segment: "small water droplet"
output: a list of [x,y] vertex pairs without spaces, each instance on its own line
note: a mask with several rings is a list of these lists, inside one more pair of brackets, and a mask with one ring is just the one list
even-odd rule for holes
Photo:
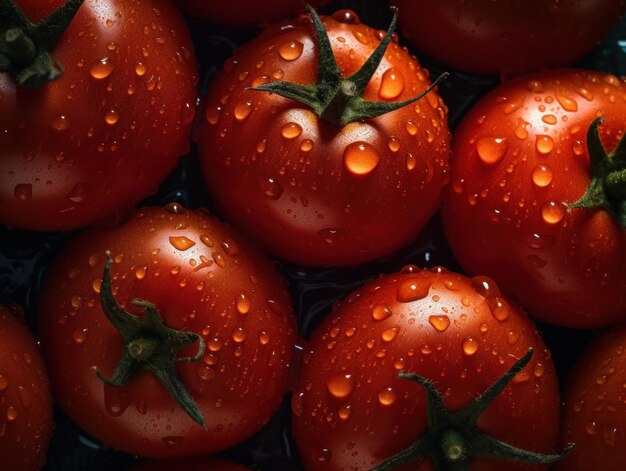
[[429,323],[439,332],[443,332],[449,327],[450,323],[450,318],[446,315],[431,315],[428,319]]
[[521,118],[517,118],[517,123],[515,129],[515,133],[516,137],[522,140],[526,139],[528,137],[528,133],[527,126],[530,124]]
[[525,236],[525,240],[528,246],[534,249],[541,249],[546,248],[554,244],[554,237],[550,235],[546,235],[534,233],[530,233]]
[[466,355],[470,356],[474,355],[477,351],[479,346],[478,342],[473,338],[472,337],[468,337],[463,340],[463,344],[462,345],[463,351]]
[[551,114],[547,114],[542,117],[542,120],[544,123],[552,125],[557,124],[558,120],[557,120],[556,116],[555,116]]
[[181,251],[184,251],[196,245],[196,243],[188,238],[184,236],[170,236],[169,241],[172,246]]
[[562,204],[552,201],[543,205],[541,209],[541,214],[544,221],[549,224],[556,224],[560,222],[563,218],[565,214],[565,210]]
[[411,171],[412,170],[416,167],[417,163],[417,159],[413,154],[409,152],[406,156],[406,166],[407,170]]
[[6,414],[7,420],[11,422],[15,420],[17,418],[18,414],[17,410],[12,406],[8,406],[6,409]]
[[535,142],[536,149],[539,153],[544,155],[549,153],[553,150],[554,146],[554,141],[550,136],[544,135],[537,135],[536,138],[536,144]]
[[578,105],[575,99],[571,97],[564,94],[560,89],[555,95],[557,100],[564,110],[572,112],[578,111]]
[[332,454],[331,450],[326,448],[322,448],[318,456],[317,460],[320,462],[328,462],[331,460]]
[[23,201],[27,201],[32,199],[32,184],[17,184],[14,189],[14,194],[16,198]]
[[505,299],[500,297],[495,296],[488,298],[488,303],[491,313],[495,319],[501,322],[505,321],[509,318],[510,314],[510,307],[508,303]]
[[343,405],[338,411],[338,415],[340,419],[345,420],[346,420],[350,417],[352,410],[350,405]]
[[59,115],[52,120],[50,124],[50,127],[54,130],[59,132],[68,130],[71,126],[70,120],[65,116],[63,115]]
[[271,200],[278,200],[284,192],[283,187],[277,179],[269,177],[259,177],[257,181],[259,188],[265,197]]
[[119,119],[119,114],[114,110],[110,110],[105,113],[105,117],[104,118],[106,123],[110,125],[113,125],[117,123]]
[[90,74],[94,79],[101,80],[108,77],[113,71],[115,67],[114,63],[108,58],[103,58],[93,63],[90,68]]
[[145,74],[147,70],[146,66],[143,63],[139,62],[135,64],[135,71],[136,75],[140,77],[144,75],[146,75]]
[[416,135],[418,131],[418,127],[416,123],[411,120],[409,120],[405,122],[405,128],[408,134],[412,135],[410,136],[414,136]]
[[341,241],[345,235],[345,231],[335,228],[326,228],[318,231],[317,233],[319,237],[327,243],[333,245],[331,244],[337,243]]
[[304,139],[300,144],[300,150],[304,152],[308,152],[312,150],[314,148],[314,144],[312,140],[308,139]]
[[250,101],[240,101],[235,105],[234,110],[234,114],[235,118],[239,121],[243,121],[249,117],[253,109],[253,103]]
[[298,59],[302,54],[304,45],[299,41],[289,41],[280,45],[278,49],[278,53],[282,59],[288,61],[292,61]]
[[378,401],[381,406],[390,406],[396,401],[397,397],[396,393],[392,387],[387,387],[380,391],[378,395]]
[[380,158],[374,147],[367,143],[362,141],[358,141],[350,144],[344,149],[343,160],[347,170],[356,175],[365,175],[371,173],[377,166],[379,164]]
[[286,139],[292,139],[296,138],[301,135],[302,131],[302,127],[296,123],[290,122],[282,126],[281,131],[281,135]]
[[494,164],[499,162],[505,155],[508,150],[509,145],[506,138],[488,137],[483,137],[477,141],[476,148],[479,158],[486,164]]
[[388,100],[394,99],[401,95],[404,90],[404,78],[400,70],[393,67],[391,67],[383,73],[378,94],[381,99]]
[[396,337],[399,331],[399,327],[394,327],[392,328],[385,329],[381,334],[382,341],[389,342],[393,341]]
[[236,327],[238,328],[235,328],[232,334],[232,338],[236,343],[240,343],[244,341],[247,337],[247,333],[244,328],[240,327]]
[[533,170],[531,174],[533,183],[539,187],[545,187],[551,184],[553,180],[553,173],[549,167],[545,165],[537,165]]
[[268,333],[266,331],[262,330],[260,331],[259,332],[259,342],[263,345],[265,345],[269,343],[270,337]]
[[77,310],[81,308],[83,304],[83,298],[79,295],[75,295],[71,297],[70,303],[72,307],[73,308]]
[[387,144],[390,151],[395,152],[399,151],[400,147],[400,143],[398,139],[392,136],[388,140]]
[[169,447],[174,447],[182,445],[186,439],[182,436],[167,436],[162,438],[162,442]]
[[588,422],[585,426],[585,430],[587,434],[592,435],[596,435],[597,431],[597,427],[596,422],[592,421],[590,422]]
[[215,352],[219,351],[222,347],[223,343],[218,337],[213,337],[207,342],[207,346],[208,348],[211,352]]
[[391,309],[387,306],[382,304],[379,304],[374,307],[372,311],[372,315],[373,319],[377,321],[381,321],[386,319],[390,317],[392,313]]
[[79,328],[75,330],[74,331],[72,337],[75,343],[80,345],[86,341],[88,337],[88,329],[86,328]]
[[239,293],[241,294],[237,295],[236,302],[236,308],[238,313],[244,315],[248,313],[250,311],[251,307],[251,302],[250,300],[245,293]]
[[135,272],[135,275],[138,280],[143,280],[145,277],[147,273],[147,267],[143,266],[141,266],[137,268]]
[[428,294],[430,289],[431,283],[426,280],[418,279],[410,279],[401,283],[397,290],[396,297],[399,302],[410,302],[419,300],[425,298]]
[[353,391],[354,386],[353,381],[352,374],[336,374],[332,376],[327,379],[327,389],[334,397],[339,398],[344,398],[349,396]]

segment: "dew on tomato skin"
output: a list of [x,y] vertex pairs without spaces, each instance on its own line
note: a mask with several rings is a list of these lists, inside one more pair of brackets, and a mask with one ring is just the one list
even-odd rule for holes
[[609,426],[603,431],[603,435],[605,444],[609,446],[614,447],[616,446],[617,430],[617,429],[618,428]]
[[510,314],[510,307],[508,303],[505,299],[500,297],[495,296],[489,298],[487,300],[490,311],[493,317],[497,320],[501,322],[505,321],[509,318]]
[[396,137],[392,136],[387,140],[387,145],[390,151],[395,152],[399,151],[400,147],[400,143],[398,139]]
[[414,169],[417,165],[417,159],[412,153],[408,152],[407,152],[405,160],[406,168],[410,171]]
[[331,245],[341,241],[344,237],[346,232],[341,229],[333,228],[324,228],[317,232],[318,236],[325,242]]
[[169,447],[175,447],[183,445],[185,438],[182,436],[166,436],[161,439],[163,443]]
[[330,461],[332,457],[332,453],[330,449],[324,448],[320,451],[320,452],[317,458],[317,461],[322,462],[328,462]]
[[289,41],[282,44],[278,47],[278,53],[280,57],[284,60],[288,61],[292,61],[298,59],[302,54],[304,46],[302,42],[298,41]]
[[554,95],[561,106],[565,111],[575,112],[578,111],[578,104],[575,99],[569,96],[564,94],[564,93],[561,89]]
[[134,69],[137,76],[141,77],[145,74],[147,70],[146,66],[142,63],[141,62],[137,62],[135,65]]
[[262,85],[269,83],[271,80],[270,76],[266,74],[264,74],[254,78],[252,82],[252,87],[259,87]]
[[536,138],[535,147],[538,152],[543,155],[548,154],[553,150],[554,146],[554,140],[550,136],[544,135],[537,135]]
[[199,237],[201,242],[208,247],[211,248],[215,245],[212,239],[207,235],[200,235]]
[[533,373],[536,378],[539,378],[543,376],[545,372],[545,368],[542,363],[537,363],[533,368]]
[[302,127],[296,123],[290,122],[285,124],[281,128],[281,134],[283,138],[290,140],[296,138],[302,134]]
[[7,377],[1,373],[0,374],[0,391],[3,391],[7,389],[10,383]]
[[533,169],[531,174],[532,180],[535,185],[539,187],[545,187],[551,184],[553,180],[553,173],[551,169],[547,166],[542,164],[543,165],[538,165]]
[[599,386],[606,384],[608,377],[607,379],[607,375],[601,375],[597,377],[595,383]]
[[499,295],[500,291],[495,281],[487,276],[476,276],[469,279],[476,292],[486,298]]
[[184,236],[170,236],[169,239],[170,244],[178,250],[185,251],[192,247],[196,245],[196,243],[188,238]]
[[211,367],[204,364],[197,364],[195,368],[197,374],[199,378],[205,381],[208,381],[215,378],[216,374],[215,370]]
[[369,42],[367,38],[362,32],[358,30],[353,32],[354,37],[362,44],[367,45]]
[[551,224],[556,224],[560,222],[563,218],[565,214],[565,210],[562,204],[552,201],[543,205],[541,209],[541,214],[542,218],[546,223]]
[[250,311],[251,307],[251,302],[247,295],[242,292],[237,295],[236,300],[236,308],[238,313],[242,315],[246,314]]
[[267,199],[274,200],[278,200],[282,195],[284,190],[282,186],[278,180],[274,178],[268,177],[258,177],[257,182],[258,186],[262,193]]
[[391,100],[396,98],[401,95],[405,87],[403,75],[400,70],[393,67],[391,67],[384,72],[382,76],[378,94],[379,97],[384,100]]
[[396,337],[399,331],[399,327],[392,327],[394,328],[389,328],[385,330],[381,333],[381,339],[385,342],[389,342],[393,341]]
[[397,398],[397,394],[392,387],[388,387],[381,390],[378,394],[378,401],[381,406],[391,406],[395,402]]
[[71,123],[68,117],[64,115],[58,115],[50,122],[50,126],[53,130],[61,132],[67,130],[71,127]]
[[207,346],[210,351],[212,352],[216,352],[222,349],[223,343],[218,337],[213,337],[207,342]]
[[304,411],[304,399],[305,391],[295,391],[291,398],[291,409],[294,415],[298,417],[301,417]]
[[425,298],[429,292],[431,284],[429,281],[418,279],[410,279],[402,282],[398,288],[396,294],[396,299],[400,302],[406,303],[416,301]]
[[339,408],[339,409],[337,414],[339,418],[343,420],[347,420],[350,416],[352,412],[352,409],[350,405],[344,405]]
[[470,337],[463,339],[462,348],[465,355],[470,356],[474,355],[478,350],[479,345],[477,341],[473,338],[471,337]]
[[542,116],[542,120],[544,123],[552,125],[557,124],[558,120],[555,115],[549,114],[545,114],[547,115]]
[[32,199],[32,184],[19,184],[14,187],[14,194],[16,198],[23,201],[27,201]]
[[108,125],[113,125],[117,123],[119,119],[119,114],[114,110],[110,110],[106,112],[104,117],[105,121]]
[[587,434],[592,435],[596,435],[597,433],[597,426],[595,421],[589,421],[584,427]]
[[378,165],[380,160],[380,156],[373,146],[368,143],[361,141],[350,143],[345,149],[343,155],[343,161],[346,168],[350,173],[357,175],[366,175],[372,172]]
[[387,305],[379,304],[374,307],[372,311],[372,315],[373,319],[377,321],[381,321],[386,319],[388,318],[393,314],[392,311]]
[[492,137],[481,137],[476,144],[476,149],[479,157],[482,162],[489,165],[495,164],[501,161],[507,152],[509,147],[508,141],[506,138]]
[[100,278],[97,278],[92,281],[92,288],[95,293],[99,294],[101,289],[101,282],[102,282]]
[[534,254],[529,254],[526,258],[526,259],[531,266],[535,268],[540,269],[546,266],[547,265],[547,261],[538,256]]
[[409,120],[405,122],[405,128],[408,134],[412,136],[416,135],[418,131],[418,127],[416,123],[413,120]]
[[104,58],[94,62],[90,67],[89,73],[91,77],[97,80],[101,80],[106,78],[111,75],[115,67],[113,61],[108,58]]
[[258,339],[259,337],[259,343],[262,345],[267,345],[270,339],[270,337],[268,333],[266,331],[262,330],[259,332]]
[[360,24],[360,19],[354,11],[347,9],[342,9],[335,12],[332,16],[332,18],[341,23],[348,24]]
[[524,239],[526,243],[530,248],[537,249],[542,249],[547,248],[554,244],[555,241],[554,236],[535,233],[529,233],[525,235]]
[[247,333],[245,329],[242,327],[238,327],[233,330],[232,335],[233,340],[237,343],[241,343],[244,342],[247,337]]
[[527,138],[529,134],[527,128],[528,127],[530,123],[527,122],[521,118],[518,118],[517,121],[515,128],[515,134],[518,139],[523,140]]
[[428,322],[439,332],[444,332],[449,327],[450,323],[450,318],[446,315],[432,315],[428,317]]
[[208,123],[212,125],[216,125],[218,122],[221,114],[222,108],[221,106],[217,106],[213,107],[208,107],[205,113],[205,118]]
[[530,374],[527,370],[523,370],[515,376],[512,380],[512,383],[519,384],[519,383],[523,383],[529,380],[530,378]]
[[348,374],[341,373],[339,374],[335,374],[329,377],[326,382],[327,389],[329,393],[333,396],[337,398],[344,398],[349,396],[353,391],[354,387],[352,375]]
[[17,418],[18,414],[17,410],[12,406],[9,405],[6,410],[6,414],[7,420],[11,422],[15,420]]

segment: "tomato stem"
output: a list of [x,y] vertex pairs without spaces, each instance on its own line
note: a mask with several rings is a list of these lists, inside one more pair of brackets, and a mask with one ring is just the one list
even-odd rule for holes
[[446,408],[442,397],[431,381],[414,373],[399,372],[399,377],[419,383],[427,392],[427,429],[423,436],[407,448],[388,458],[370,470],[373,471],[390,471],[406,464],[427,458],[431,458],[435,470],[469,470],[471,458],[481,456],[528,463],[547,464],[557,462],[566,456],[573,449],[573,444],[568,445],[561,454],[546,455],[523,450],[495,439],[477,430],[475,424],[481,414],[529,362],[533,353],[532,347],[524,356],[515,362],[511,368],[499,378],[480,396],[458,411],[449,412]]
[[[180,407],[196,422],[206,430],[206,426],[201,413],[180,379],[175,367],[176,363],[200,360],[205,353],[205,343],[202,337],[196,333],[176,330],[167,327],[155,305],[147,301],[135,299],[131,303],[144,309],[144,315],[138,316],[128,313],[116,303],[111,289],[110,268],[112,261],[107,251],[100,293],[102,309],[107,317],[122,337],[124,345],[121,357],[111,378],[107,379],[95,366],[94,370],[100,379],[111,386],[118,387],[129,383],[139,371],[148,371],[158,378],[164,386],[172,395]],[[183,348],[195,342],[199,345],[195,357],[177,357],[178,352]]]
[[13,0],[0,0],[0,23],[3,27],[0,36],[0,72],[9,73],[19,85],[30,87],[40,87],[51,81],[57,80],[63,74],[63,67],[51,56],[50,52],[60,36],[64,33],[84,0],[69,0],[62,6],[38,24],[33,24],[16,5]]
[[380,64],[389,44],[393,38],[397,17],[397,8],[393,7],[393,18],[385,35],[372,54],[357,72],[348,77],[342,77],[333,52],[327,32],[319,16],[311,6],[307,5],[314,28],[314,35],[318,51],[318,76],[316,84],[303,85],[282,81],[277,81],[246,89],[274,93],[301,103],[308,106],[325,121],[339,127],[361,119],[370,119],[402,108],[420,99],[437,86],[440,81],[447,77],[449,73],[443,73],[428,87],[423,92],[412,98],[401,102],[366,101],[362,97],[366,87]]

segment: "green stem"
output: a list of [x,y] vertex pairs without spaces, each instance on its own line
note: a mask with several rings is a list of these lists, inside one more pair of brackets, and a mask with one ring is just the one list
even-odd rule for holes
[[36,51],[35,44],[21,29],[13,28],[6,31],[4,38],[6,43],[10,60],[20,66],[24,67],[32,63],[36,56]]
[[466,442],[462,435],[457,431],[453,429],[446,429],[442,434],[440,441],[440,447],[445,458],[450,462],[457,462],[465,458],[466,454]]

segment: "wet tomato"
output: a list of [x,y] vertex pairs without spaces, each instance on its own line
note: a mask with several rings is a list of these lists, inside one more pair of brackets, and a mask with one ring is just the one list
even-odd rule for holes
[[15,309],[0,305],[0,459],[3,469],[15,471],[35,471],[45,464],[47,447],[52,434],[53,423],[52,412],[52,398],[48,379],[41,356],[32,334]]
[[584,351],[573,368],[564,392],[564,398],[566,406],[562,429],[562,441],[576,442],[576,446],[569,457],[564,460],[557,469],[571,471],[598,469],[609,471],[618,471],[623,469],[626,463],[626,372],[626,327],[622,326],[600,334]]
[[[625,195],[619,179],[626,167],[626,145],[616,149],[626,128],[626,84],[615,76],[579,70],[556,70],[524,77],[505,83],[480,101],[466,116],[455,134],[451,183],[445,192],[442,214],[446,237],[465,272],[486,274],[496,279],[504,291],[514,296],[537,318],[559,325],[580,328],[598,327],[624,319],[626,307],[626,236],[623,203]],[[602,116],[604,121],[593,121]]]
[[[298,14],[304,10],[304,3],[300,0],[273,0],[269,2],[262,2],[254,0],[232,0],[227,2],[211,0],[179,0],[180,7],[191,16],[212,22],[233,27],[252,27],[275,21]],[[316,7],[326,4],[330,0],[314,0],[306,2]]]
[[[194,111],[197,79],[193,45],[183,18],[172,1],[156,0],[133,2],[118,0],[87,0],[80,7],[66,29],[58,38],[47,59],[52,64],[58,62],[65,72],[55,80],[48,82],[48,74],[59,75],[58,66],[52,66],[41,76],[34,66],[14,63],[13,75],[0,73],[0,223],[36,230],[65,230],[85,226],[112,211],[135,203],[155,189],[187,150]],[[17,4],[32,21],[42,21],[64,4],[64,0],[17,0]],[[54,17],[51,32],[59,31],[59,17]],[[28,30],[24,26],[8,24],[19,30]]]
[[535,71],[544,68],[570,65],[602,40],[605,34],[624,10],[624,0],[600,0],[588,1],[568,0],[562,1],[526,0],[522,2],[515,0],[472,0],[460,2],[456,0],[441,0],[434,2],[423,0],[390,0],[391,4],[397,5],[401,11],[400,24],[403,35],[421,51],[446,64],[468,72],[484,74],[516,74]]
[[250,469],[241,465],[215,458],[200,458],[193,459],[170,461],[145,461],[134,467],[130,471],[172,471],[176,470],[195,471],[247,471]]
[[[235,445],[262,427],[279,405],[287,386],[287,372],[296,333],[292,308],[282,280],[270,262],[226,226],[200,212],[186,210],[176,203],[163,208],[144,208],[120,228],[86,233],[71,241],[54,266],[44,290],[40,315],[40,332],[56,398],[60,406],[79,426],[109,446],[142,456],[163,457],[208,453]],[[103,268],[110,265],[103,277]],[[112,258],[104,257],[108,250]]]
[[395,17],[386,35],[360,23],[354,11],[342,10],[321,20],[310,10],[313,20],[305,16],[268,27],[258,38],[243,46],[224,66],[224,70],[216,79],[208,96],[205,119],[201,120],[196,138],[208,187],[223,215],[235,226],[256,239],[267,250],[284,259],[304,265],[329,266],[353,265],[385,256],[412,240],[437,208],[448,165],[450,137],[446,121],[447,109],[434,90],[415,102],[430,84],[426,70],[392,39]]
[[[350,295],[323,322],[313,334],[304,354],[298,386],[292,395],[293,431],[305,468],[312,470],[432,470],[428,457],[440,466],[435,469],[457,469],[445,466],[445,462],[471,460],[471,469],[545,469],[537,465],[505,463],[484,457],[485,434],[523,449],[546,453],[552,450],[558,437],[559,415],[559,390],[551,356],[531,321],[502,295],[493,281],[486,277],[467,278],[441,269],[421,270],[409,265],[400,272],[370,282]],[[413,444],[419,453],[408,452],[409,460],[396,462],[395,467],[379,463]],[[499,394],[486,390],[510,370],[508,378],[500,386]],[[433,387],[441,394],[437,402],[432,392]],[[445,422],[455,414],[456,424]],[[411,378],[398,377],[402,371]],[[413,374],[420,375],[419,385]],[[535,349],[531,359],[529,348]]]

